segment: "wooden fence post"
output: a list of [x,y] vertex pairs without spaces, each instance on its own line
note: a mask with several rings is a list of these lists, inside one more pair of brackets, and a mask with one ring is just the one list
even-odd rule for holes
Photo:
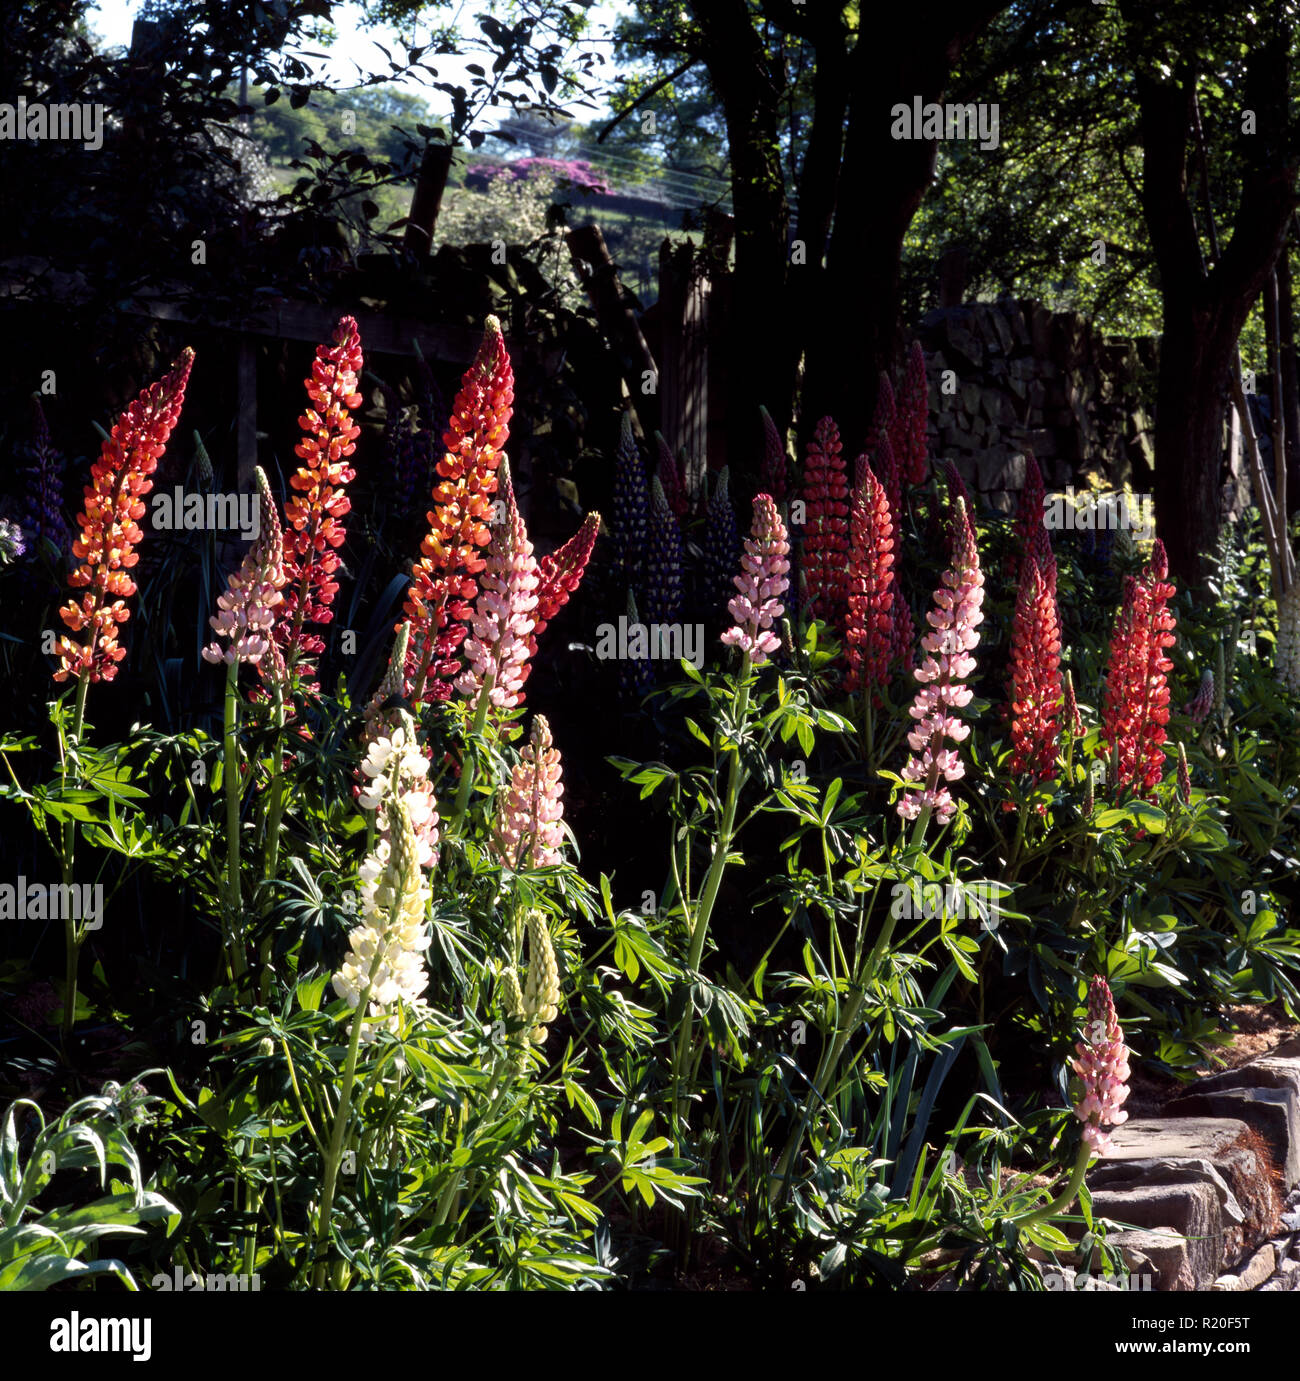
[[404,247],[417,254],[431,254],[434,231],[452,161],[452,147],[448,144],[429,144],[425,151],[412,196],[411,206],[404,233]]
[[663,434],[671,447],[685,449],[689,458],[687,485],[693,504],[701,490],[708,449],[709,399],[709,334],[711,283],[690,241],[675,247],[666,240],[661,248],[660,277],[660,302],[663,333],[663,367],[661,371]]
[[[636,318],[631,299],[620,281],[617,270],[598,225],[591,224],[569,230],[566,240],[575,268],[596,314],[598,323],[615,353],[645,434],[659,428],[661,414],[659,392],[663,387],[663,372],[658,368]],[[656,391],[648,394],[643,390],[642,379],[647,374],[656,379]]]

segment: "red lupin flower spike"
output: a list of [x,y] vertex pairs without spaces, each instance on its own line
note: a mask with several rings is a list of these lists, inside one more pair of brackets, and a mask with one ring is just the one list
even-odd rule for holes
[[900,476],[902,472],[901,464],[904,453],[899,443],[898,418],[898,408],[895,393],[889,375],[881,370],[878,379],[878,394],[872,428],[878,444],[882,437],[888,437],[896,457],[900,462]]
[[1138,794],[1149,793],[1162,779],[1170,696],[1167,675],[1174,668],[1164,651],[1175,644],[1176,619],[1165,607],[1176,588],[1167,582],[1168,564],[1163,543],[1157,538],[1150,563],[1139,579],[1126,579],[1124,601],[1112,639],[1103,717],[1103,735],[1114,765],[1112,784],[1117,794],[1130,785]]
[[901,507],[904,476],[901,455],[895,441],[897,426],[897,408],[892,387],[887,374],[882,372],[879,381],[879,391],[870,431],[870,440],[874,455],[874,471],[884,486],[897,534],[901,533]]
[[1056,758],[1063,693],[1059,668],[1061,647],[1056,603],[1032,553],[1026,553],[1021,570],[1020,585],[1014,614],[1011,645],[1011,738],[1013,750],[1009,768],[1013,776],[1026,774],[1038,782],[1054,779],[1057,774]]
[[1190,805],[1192,788],[1189,765],[1184,744],[1180,741],[1177,746],[1178,750],[1177,780],[1179,795],[1184,805]]
[[689,510],[689,499],[683,467],[679,459],[675,457],[663,436],[656,431],[654,435],[658,454],[658,463],[656,472],[673,515],[680,520]]
[[1016,549],[1026,556],[1032,555],[1051,594],[1055,597],[1057,586],[1057,566],[1045,520],[1045,487],[1040,468],[1032,452],[1026,452],[1026,480],[1020,495],[1016,525]]
[[85,507],[76,520],[82,532],[72,544],[72,555],[79,564],[68,574],[69,587],[86,592],[58,610],[63,623],[74,633],[89,630],[84,644],[62,635],[57,646],[59,665],[53,674],[56,682],[79,677],[89,682],[112,681],[126,650],[118,644],[117,628],[130,617],[124,600],[136,592],[136,586],[127,573],[139,560],[134,548],[144,536],[137,523],[147,510],[142,498],[154,487],[151,479],[180,414],[195,352],[186,347],[165,377],[144,390],[119,418],[91,470],[91,484],[84,489]]
[[821,619],[838,628],[846,611],[848,534],[848,489],[839,431],[831,417],[825,417],[817,424],[806,458],[803,493],[806,506],[801,568],[807,580],[808,609],[812,617]]
[[1063,727],[1076,737],[1082,736],[1084,729],[1082,717],[1079,710],[1073,683],[1071,672],[1067,671],[1064,675],[1064,706]]
[[891,611],[894,586],[893,522],[884,488],[864,459],[860,465],[861,477],[853,499],[850,529],[849,585],[845,659],[848,665],[845,686],[850,693],[867,686],[876,691],[887,684],[893,622]]
[[537,592],[537,621],[533,636],[535,640],[564,607],[581,582],[601,527],[601,515],[594,511],[587,514],[577,533],[554,552],[542,557],[539,562],[539,586]]

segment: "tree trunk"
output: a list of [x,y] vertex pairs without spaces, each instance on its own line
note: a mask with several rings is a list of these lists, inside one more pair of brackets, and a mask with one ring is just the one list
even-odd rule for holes
[[785,374],[778,399],[766,405],[781,436],[785,436],[791,423],[799,366],[819,328],[834,319],[826,259],[839,191],[850,74],[847,34],[833,6],[818,8],[809,18],[819,26],[808,35],[816,45],[813,118],[798,185],[799,216],[796,234],[803,262],[792,264],[787,281],[791,330],[785,351]]
[[[1194,578],[1187,573],[1199,570],[1199,553],[1214,550],[1223,517],[1221,462],[1228,379],[1234,366],[1238,329],[1215,326],[1213,316],[1197,308],[1187,296],[1166,292],[1159,366],[1154,494],[1158,528],[1166,546],[1171,570],[1187,581]],[[1167,462],[1166,457],[1205,457],[1205,464],[1179,466]],[[1170,513],[1180,514],[1180,522],[1169,522]]]
[[755,472],[763,452],[759,404],[766,404],[774,415],[791,410],[789,400],[780,396],[790,388],[780,343],[788,338],[786,283],[789,215],[781,162],[779,103],[782,80],[770,71],[761,37],[755,28],[745,0],[691,0],[691,9],[702,33],[702,52],[721,103],[727,129],[736,238],[724,367],[729,419],[727,454],[740,471]]
[[863,448],[874,407],[878,374],[891,365],[902,344],[898,318],[903,237],[932,179],[937,152],[936,140],[892,138],[892,107],[921,98],[923,104],[941,100],[958,53],[1006,7],[1005,0],[978,0],[977,4],[949,0],[927,6],[923,23],[916,25],[906,44],[892,48],[886,63],[866,32],[861,33],[850,59],[850,107],[838,199],[827,261],[828,299],[836,309],[810,334],[801,433],[808,433],[823,414],[835,416],[851,455]]
[[1155,491],[1157,525],[1168,554],[1171,571],[1185,584],[1201,588],[1207,573],[1206,558],[1217,543],[1223,517],[1220,481],[1224,385],[1235,362],[1235,347],[1243,325],[1279,255],[1295,202],[1295,164],[1287,155],[1287,36],[1262,45],[1247,57],[1245,103],[1255,114],[1258,134],[1241,136],[1245,165],[1231,239],[1215,266],[1207,270],[1203,259],[1188,178],[1187,151],[1194,120],[1195,71],[1185,64],[1170,81],[1144,70],[1156,48],[1140,24],[1129,35],[1135,62],[1143,147],[1142,204],[1159,272],[1164,309],[1157,405]]

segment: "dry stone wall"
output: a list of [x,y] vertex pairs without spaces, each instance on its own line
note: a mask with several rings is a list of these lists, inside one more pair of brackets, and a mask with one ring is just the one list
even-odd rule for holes
[[1291,1039],[1266,1056],[1230,1071],[1197,1082],[1187,1093],[1165,1104],[1160,1118],[1132,1120],[1113,1132],[1111,1151],[1088,1172],[1094,1214],[1131,1226],[1109,1235],[1108,1243],[1121,1249],[1129,1273],[1152,1278],[1155,1290],[1275,1291],[1300,1289],[1300,1038]]
[[1082,314],[1052,312],[1037,302],[1005,297],[994,302],[939,309],[928,314],[914,331],[926,355],[929,390],[931,455],[953,460],[967,485],[994,506],[1007,511],[1024,481],[1024,452],[1030,449],[1038,460],[1048,485],[1059,489],[1078,481],[1084,470],[1099,473],[1111,489],[1131,483],[1136,491],[1148,491],[1154,448],[1152,405],[1158,360],[1157,338],[1126,339],[1102,335]]

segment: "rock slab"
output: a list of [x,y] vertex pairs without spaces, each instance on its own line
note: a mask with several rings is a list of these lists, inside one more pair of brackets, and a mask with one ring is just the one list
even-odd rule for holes
[[1156,1272],[1158,1290],[1196,1290],[1209,1288],[1219,1275],[1224,1260],[1224,1238],[1219,1196],[1215,1186],[1203,1180],[1189,1180],[1159,1184],[1137,1184],[1117,1191],[1097,1190],[1092,1197],[1093,1214],[1142,1230],[1142,1241],[1133,1240],[1129,1232],[1124,1231],[1108,1240],[1137,1247],[1151,1260]]

